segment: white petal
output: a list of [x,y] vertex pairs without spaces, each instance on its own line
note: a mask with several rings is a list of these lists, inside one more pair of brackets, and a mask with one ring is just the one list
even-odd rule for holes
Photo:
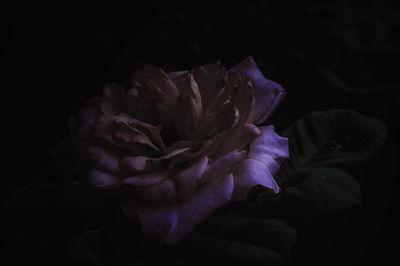
[[251,56],[250,56],[227,71],[232,72],[236,72],[241,75],[242,79],[245,80],[250,79],[253,85],[254,90],[254,94],[255,104],[248,118],[247,123],[253,123],[260,124],[264,122],[272,113],[277,106],[284,97],[286,92],[284,88],[279,84],[273,81],[266,79],[256,64]]
[[259,127],[261,131],[260,136],[255,139],[250,145],[249,154],[248,154],[250,158],[261,162],[268,168],[272,175],[275,175],[283,161],[285,159],[289,158],[289,152],[288,139],[280,136],[274,131],[274,126],[270,125],[271,126],[267,126]]
[[150,204],[146,202],[134,200],[127,200],[123,205],[123,209],[126,214],[133,219],[137,219],[141,225],[142,231],[145,236],[169,244],[173,244],[178,242],[195,229],[197,225],[203,221],[215,210],[222,207],[230,201],[233,189],[233,177],[230,173],[229,175],[209,183],[197,190],[193,197],[187,201],[167,204]]
[[197,186],[197,184],[206,169],[208,161],[208,158],[204,156],[200,159],[187,168],[179,172],[174,178],[175,183],[178,191],[179,199],[186,199],[193,195],[194,191]]
[[118,176],[108,172],[102,171],[98,169],[93,168],[89,170],[88,181],[91,186],[95,188],[107,188],[120,184],[121,178]]
[[277,193],[279,192],[279,188],[272,175],[268,168],[262,163],[256,160],[246,159],[241,162],[235,166],[234,171],[234,180],[235,184],[233,193],[232,198],[233,201],[237,201],[244,200],[246,197],[248,192],[253,186],[260,185],[273,189]]
[[247,155],[243,152],[231,152],[224,156],[219,158],[214,162],[208,166],[203,175],[200,181],[200,185],[222,177],[232,172],[233,168],[234,165],[243,160],[246,156]]

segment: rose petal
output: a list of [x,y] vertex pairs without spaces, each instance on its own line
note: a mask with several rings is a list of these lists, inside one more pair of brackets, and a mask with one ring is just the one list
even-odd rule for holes
[[216,135],[212,138],[208,139],[201,142],[193,142],[192,146],[190,147],[191,149],[183,152],[173,157],[172,161],[170,164],[170,169],[172,169],[177,165],[184,162],[188,161],[205,156],[209,157],[209,155],[213,153],[217,147],[218,143]]
[[280,136],[274,131],[274,125],[260,127],[261,135],[257,138],[251,143],[248,155],[252,159],[257,160],[265,164],[267,168],[268,168],[272,175],[275,175],[283,161],[285,159],[289,158],[289,152],[288,139]]
[[[163,104],[167,106],[174,105],[179,96],[179,92],[175,85],[167,74],[161,69],[155,66],[149,65],[145,65],[143,68],[134,72],[131,78],[132,85],[137,85],[146,86],[149,91],[155,99],[163,99]],[[149,83],[147,82],[152,81]]]
[[115,186],[120,184],[121,180],[121,177],[111,173],[103,171],[98,169],[93,168],[89,170],[88,179],[88,183],[94,188],[110,188],[115,187]]
[[230,128],[234,127],[237,123],[239,119],[239,113],[237,109],[231,104],[227,109],[220,112],[214,112],[203,118],[197,127],[193,131],[189,137],[189,139],[202,140],[206,139],[217,133],[227,130]]
[[114,124],[113,138],[131,144],[131,143],[135,144],[135,143],[144,145],[153,150],[157,152],[159,151],[159,148],[149,139],[150,138],[138,129],[131,126],[127,123],[123,121],[119,121],[117,120]]
[[81,107],[78,113],[77,117],[79,122],[82,123],[86,122],[86,121],[95,119],[100,113],[99,105],[101,101],[102,100],[98,97],[96,97],[91,99],[90,99],[85,103],[83,107]]
[[249,159],[245,159],[234,167],[233,173],[235,178],[234,179],[235,185],[232,197],[232,201],[237,201],[244,200],[248,192],[252,187],[256,185],[261,185],[273,189],[277,193],[279,192],[279,188],[271,173],[266,165],[256,160]]
[[120,122],[128,124],[130,127],[135,128],[139,130],[145,134],[152,142],[160,147],[165,147],[165,145],[160,135],[161,130],[160,126],[154,126],[145,122],[138,120],[133,118],[128,115],[122,117],[123,113],[119,116],[123,119],[119,119]]
[[115,173],[117,174],[121,174],[120,163],[120,156],[114,152],[98,146],[89,146],[87,150],[87,152],[89,156],[89,162],[92,167],[109,172]]
[[220,61],[219,60],[215,63],[209,63],[202,66],[209,74],[221,71],[222,70],[224,70],[223,66],[222,66]]
[[122,106],[121,101],[121,97],[124,92],[123,89],[116,84],[114,83],[109,83],[104,86],[103,95],[100,102],[100,110],[101,110],[103,114],[107,114],[114,115],[121,113],[123,111],[121,107]]
[[151,186],[164,180],[170,176],[167,172],[156,172],[154,173],[146,174],[129,177],[128,177],[121,181],[124,184],[136,186]]
[[269,80],[265,78],[260,70],[257,66],[252,57],[250,56],[235,66],[228,70],[228,72],[237,72],[242,76],[243,80],[250,79],[253,85],[254,89],[255,105],[248,118],[247,123],[252,123],[261,124],[269,117],[280,102],[285,96],[285,91],[283,87],[277,83],[273,81]]
[[139,174],[147,172],[152,172],[160,170],[165,167],[165,163],[167,160],[184,152],[190,150],[191,149],[188,147],[173,149],[163,155],[158,157],[136,156],[127,156],[121,159],[120,164],[121,168],[126,172],[132,174]]
[[221,66],[215,66],[215,68],[220,70],[210,73],[202,66],[193,70],[192,71],[193,75],[199,88],[202,100],[203,108],[205,110],[207,110],[220,90],[224,88],[224,83],[225,72]]
[[248,81],[243,83],[233,95],[233,101],[236,108],[238,109],[239,113],[239,126],[241,126],[247,122],[248,120],[249,115],[253,108],[254,102],[254,91],[252,85],[250,81]]
[[203,113],[202,104],[202,100],[198,86],[191,73],[189,73],[186,81],[187,85],[186,84],[187,89],[186,94],[183,94],[183,97],[188,97],[190,105],[190,109],[188,110],[187,111],[185,122],[185,135],[188,136],[193,129],[197,126]]
[[177,214],[179,223],[177,229],[173,234],[169,234],[165,241],[168,244],[175,243],[184,238],[188,233],[192,232],[199,223],[203,221],[214,211],[224,206],[230,201],[234,185],[232,173],[205,185],[197,191],[193,198],[180,204],[178,204]]
[[177,208],[175,204],[169,203],[151,204],[147,202],[137,200],[132,198],[132,199],[125,200],[122,204],[122,209],[125,214],[129,217],[134,220],[138,220],[141,226],[141,230],[144,235],[149,238],[152,239],[165,242],[165,240],[169,234],[174,234],[177,230],[178,225]]
[[123,207],[124,212],[133,219],[138,218],[143,234],[147,237],[161,241],[169,244],[173,244],[178,242],[195,229],[197,225],[203,221],[215,210],[222,207],[230,201],[233,189],[233,177],[231,174],[209,183],[197,190],[193,197],[187,201],[168,204],[161,204],[157,205],[135,200],[128,200],[124,202]]
[[176,84],[180,92],[181,96],[178,103],[177,107],[173,116],[174,123],[180,137],[186,139],[190,133],[197,125],[199,121],[203,114],[202,99],[200,93],[199,88],[191,72],[187,72],[180,77],[179,78]]
[[193,164],[181,171],[173,178],[175,182],[178,194],[179,199],[188,199],[194,192],[198,182],[202,176],[207,167],[208,159],[207,157],[203,157],[193,163]]
[[242,152],[232,152],[218,159],[208,166],[203,175],[199,183],[199,184],[203,184],[222,177],[232,172],[233,166],[240,162],[241,161],[246,158],[246,153]]
[[71,118],[69,122],[69,128],[71,133],[71,137],[69,140],[68,147],[69,151],[81,155],[85,152],[90,143],[90,139],[92,136],[92,131],[95,121],[96,117],[101,114],[99,108],[100,98],[92,98],[86,102],[84,106],[78,112],[77,116]]
[[222,142],[220,142],[217,148],[213,154],[212,152],[211,158],[216,159],[232,151],[241,150],[245,148],[257,137],[262,133],[255,125],[251,124],[247,124],[242,127],[236,127],[226,132]]
[[93,129],[93,133],[95,137],[96,137],[105,144],[113,147],[117,147],[121,149],[128,150],[141,155],[148,156],[152,156],[156,155],[160,152],[158,147],[153,144],[150,139],[141,132],[136,129],[132,128],[125,123],[127,114],[121,114],[116,116],[108,115],[102,115],[97,118],[94,125]]
[[[150,186],[136,187],[135,192],[136,196],[137,196],[141,199],[148,201],[158,201],[157,205],[161,203],[159,202],[170,201],[175,200],[177,197],[175,185],[173,180],[170,178],[164,178],[161,182],[157,182],[154,184]],[[168,173],[164,172],[163,172],[158,174],[163,175],[168,177]],[[132,183],[135,181],[131,181]]]
[[123,96],[121,100],[125,111],[132,116],[135,117],[139,118],[140,116],[139,103],[139,94],[137,89],[135,88],[130,88]]
[[187,71],[180,71],[172,72],[168,73],[168,75],[172,80],[175,84],[175,80],[187,73],[189,71],[185,70]]
[[145,156],[126,156],[128,157],[124,157],[121,161],[121,168],[123,168],[126,172],[134,174],[141,173],[142,173],[153,170],[158,170],[158,168],[156,169],[155,168],[151,161],[153,159],[152,158]]

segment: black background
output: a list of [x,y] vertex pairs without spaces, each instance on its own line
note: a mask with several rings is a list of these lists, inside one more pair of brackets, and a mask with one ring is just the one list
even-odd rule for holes
[[[331,108],[348,108],[383,120],[389,129],[388,142],[369,164],[361,166],[357,173],[362,185],[364,209],[362,215],[343,227],[342,233],[322,245],[298,242],[299,252],[307,248],[316,248],[314,259],[309,249],[299,261],[314,263],[331,260],[339,263],[355,265],[363,262],[388,263],[398,254],[398,231],[395,219],[398,169],[398,145],[399,77],[398,72],[399,52],[399,12],[394,1],[270,1],[222,4],[195,2],[175,3],[164,1],[143,6],[110,4],[76,5],[14,4],[1,9],[4,20],[2,61],[6,81],[2,85],[2,127],[3,157],[2,198],[8,201],[15,190],[43,179],[52,163],[47,151],[67,136],[67,121],[87,99],[101,94],[104,83],[111,81],[125,82],[132,71],[145,63],[154,64],[170,71],[187,69],[219,60],[228,68],[251,54],[267,77],[283,85],[287,91],[287,96],[270,120],[281,131],[301,116],[315,110],[325,110]],[[356,12],[365,12],[366,16],[382,22],[385,27],[372,33],[363,25],[358,27],[361,41],[367,43],[380,38],[380,33],[388,34],[383,41],[395,48],[389,49],[384,46],[362,52],[345,50],[347,38],[351,39],[352,34],[346,37],[333,34],[329,21],[347,5]],[[349,84],[368,88],[363,92],[351,92],[338,88],[318,71],[318,63],[330,57],[341,57],[336,67]],[[21,229],[12,228],[3,242],[9,259],[15,254],[23,256],[17,241],[28,241],[26,236],[16,236]],[[345,32],[353,13],[339,18],[336,25],[339,32]],[[20,226],[27,226],[31,217],[19,214],[18,218],[8,217],[11,225],[17,218]],[[395,84],[392,90],[369,89],[382,82]],[[361,78],[351,75],[362,68],[370,70]],[[69,226],[66,221],[54,226],[60,231]],[[327,6],[328,10],[317,8]]]

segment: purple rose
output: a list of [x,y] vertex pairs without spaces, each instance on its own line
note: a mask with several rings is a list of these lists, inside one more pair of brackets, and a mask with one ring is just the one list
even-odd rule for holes
[[88,101],[70,121],[70,137],[53,151],[70,182],[81,182],[96,190],[123,191],[122,207],[126,215],[138,221],[145,236],[169,244],[175,243],[182,239],[215,210],[224,206],[230,201],[243,200],[250,188],[258,184],[271,188],[278,194],[279,188],[273,177],[284,159],[289,157],[288,140],[276,134],[272,125],[256,127],[267,119],[285,95],[284,89],[278,84],[265,78],[251,56],[227,71],[219,63],[206,65],[187,71],[166,73],[158,67],[147,65],[133,73],[131,80],[131,88],[126,90],[112,83],[106,85],[102,96]]

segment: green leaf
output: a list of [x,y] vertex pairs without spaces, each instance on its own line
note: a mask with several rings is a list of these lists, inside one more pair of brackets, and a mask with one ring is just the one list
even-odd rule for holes
[[387,132],[386,126],[378,119],[368,117],[354,111],[348,110],[333,109],[325,112],[316,111],[302,117],[293,125],[282,132],[282,135],[289,138],[290,158],[283,163],[280,170],[275,178],[280,185],[291,176],[293,172],[302,167],[335,167],[350,166],[355,164],[364,163],[371,159],[373,155],[377,152],[386,140]]
[[227,240],[220,238],[211,236],[207,236],[197,233],[191,233],[181,244],[185,258],[185,261],[190,265],[204,265],[205,262],[208,265],[221,265],[221,263],[234,263],[234,265],[281,265],[284,259],[280,254],[268,248],[237,241]]
[[286,256],[288,256],[292,247],[293,247],[296,241],[296,233],[295,229],[281,220],[277,219],[242,218],[232,218],[229,216],[221,216],[217,217],[210,217],[202,227],[206,227],[205,234],[210,234],[215,237],[221,238],[227,240],[242,242],[268,248],[278,252]]
[[302,168],[293,173],[289,182],[287,182],[285,187],[278,195],[273,195],[267,190],[260,191],[260,187],[255,187],[248,195],[249,206],[256,215],[266,217],[287,217],[296,220],[311,220],[321,214],[332,212],[337,212],[355,206],[361,207],[361,196],[359,183],[351,176],[347,173],[337,168]]

